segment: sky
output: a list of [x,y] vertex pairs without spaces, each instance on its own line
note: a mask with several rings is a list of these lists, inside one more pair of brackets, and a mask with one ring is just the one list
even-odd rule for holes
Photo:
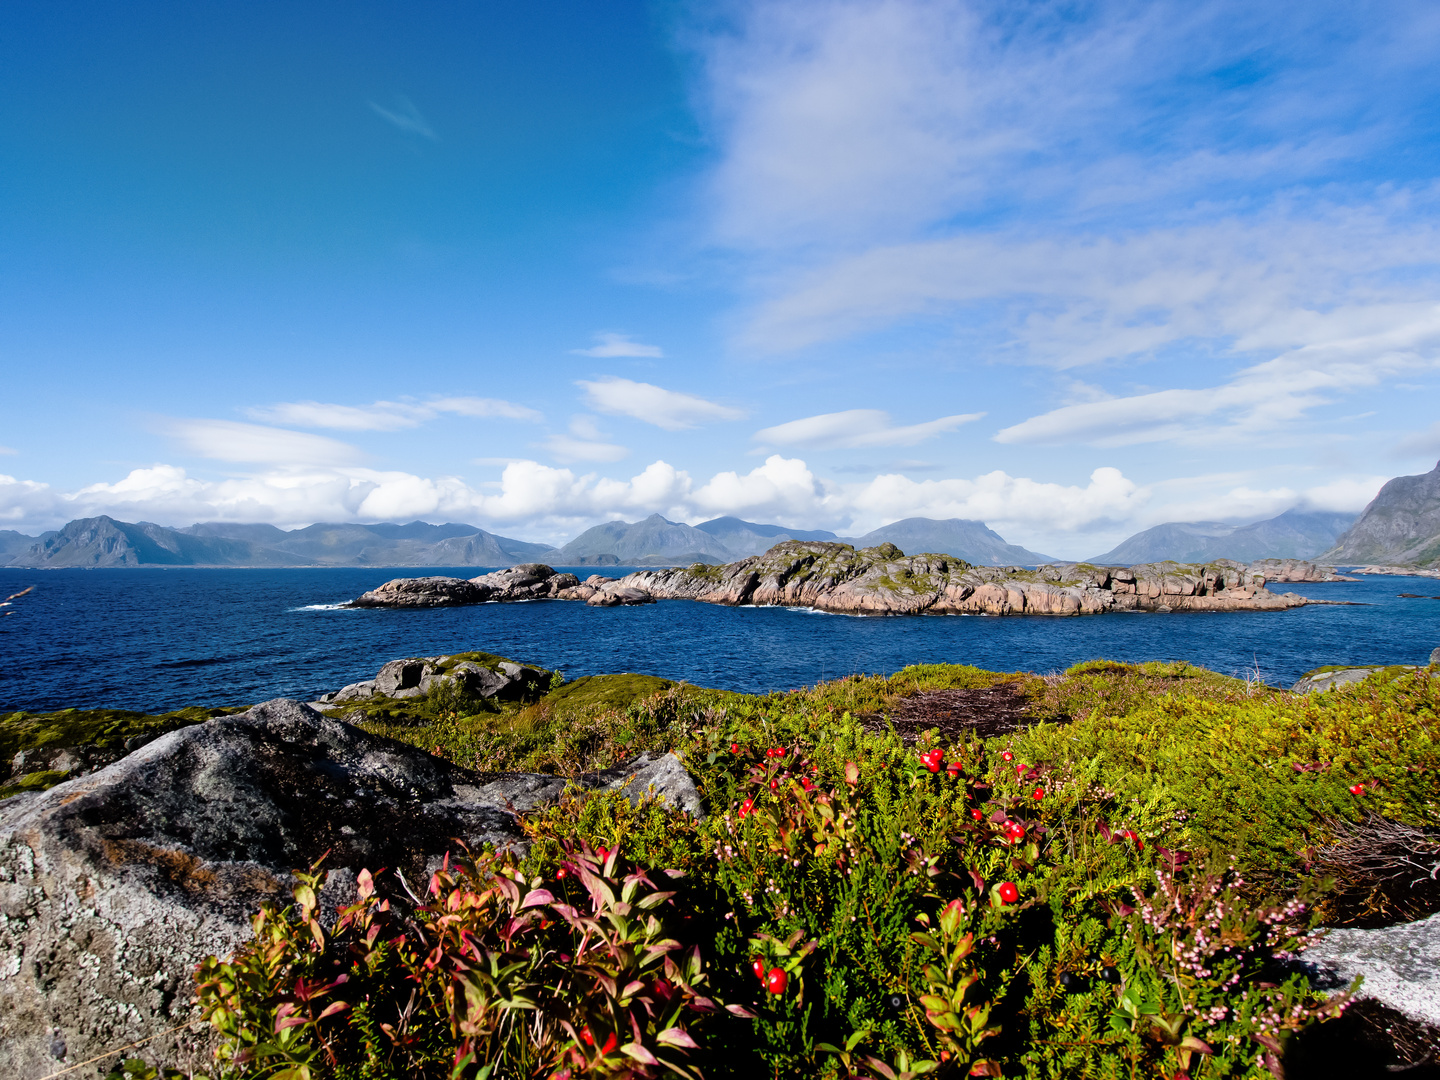
[[906,516],[981,519],[1010,541],[1057,557],[1087,557],[1164,520],[1258,520],[1292,508],[1359,511],[1389,477],[1431,470],[1440,451],[1440,8],[1432,2],[815,2],[308,2],[225,4],[11,0],[0,14],[0,527],[33,534],[96,513],[181,527],[199,521],[462,521],[520,539],[560,543],[597,522],[651,515],[695,523],[722,515],[855,535]]

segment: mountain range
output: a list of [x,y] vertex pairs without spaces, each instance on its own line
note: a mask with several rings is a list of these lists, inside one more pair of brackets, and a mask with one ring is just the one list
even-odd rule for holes
[[[568,566],[720,564],[763,553],[783,539],[837,541],[864,548],[888,542],[910,554],[926,552],[949,554],[978,566],[1037,565],[1061,560],[1011,544],[979,520],[906,518],[851,539],[823,530],[800,530],[724,516],[693,526],[654,515],[637,522],[612,521],[587,530],[560,548],[499,536],[469,524],[318,524],[287,531],[268,524],[201,523],[177,529],[144,522],[127,523],[103,516],[73,521],[59,530],[35,537],[0,529],[0,565],[15,567],[251,566],[501,567],[532,561]],[[1202,562],[1224,557],[1245,562],[1268,558],[1304,558],[1332,564],[1440,565],[1440,463],[1428,474],[1391,479],[1357,520],[1344,513],[1292,510],[1267,520],[1243,525],[1212,521],[1164,523],[1136,534],[1088,562],[1104,565],[1130,565],[1155,561]]]
[[593,527],[560,548],[499,536],[467,524],[319,524],[288,531],[266,524],[208,522],[177,529],[146,522],[128,523],[104,516],[73,521],[59,530],[32,537],[11,531],[0,533],[0,565],[38,568],[168,566],[473,566],[495,567],[536,560],[564,566],[721,564],[764,552],[785,539],[839,541],[863,547],[889,542],[904,550],[951,554],[978,565],[1036,564],[1056,560],[1007,542],[979,521],[913,518],[895,522],[857,538],[844,538],[823,530],[800,530],[724,516],[695,526],[673,522],[657,514],[636,523],[616,521]]
[[1133,535],[1111,550],[1086,561],[1099,565],[1130,565],[1167,560],[1187,563],[1208,562],[1221,557],[1246,562],[1269,558],[1312,558],[1334,546],[1340,536],[1355,520],[1355,514],[1333,512],[1290,510],[1274,518],[1244,525],[1210,521],[1165,523]]

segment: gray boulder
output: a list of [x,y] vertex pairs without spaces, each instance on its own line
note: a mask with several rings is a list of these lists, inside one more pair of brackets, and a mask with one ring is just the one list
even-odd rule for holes
[[[192,968],[206,954],[227,954],[250,933],[249,918],[264,899],[287,900],[292,868],[308,866],[328,850],[330,868],[397,867],[418,883],[458,837],[469,844],[521,844],[522,835],[512,814],[478,797],[476,775],[403,744],[369,734],[284,698],[171,733],[99,771],[48,790],[0,801],[0,1076],[41,1077],[114,1048],[173,1029],[191,1016]],[[204,1051],[203,1041],[182,1032],[146,1046],[172,1065],[189,1068]]]
[[[1377,672],[1385,670],[1385,666],[1358,666],[1308,673],[1295,683],[1290,690],[1295,693],[1317,693],[1360,682]],[[1413,666],[1403,666],[1406,671],[1416,670]]]
[[588,606],[606,607],[643,605],[655,602],[655,598],[647,591],[638,588],[615,586],[611,585],[598,590],[586,600]]
[[434,576],[412,579],[395,579],[363,594],[347,606],[354,607],[398,607],[402,608],[451,606],[481,603],[491,598],[491,590],[464,579]]
[[1440,647],[1436,647],[1430,654],[1428,663],[1432,665],[1440,664]]
[[[477,774],[402,743],[372,735],[294,701],[279,698],[246,711],[166,734],[102,770],[45,791],[0,801],[0,1076],[32,1080],[153,1035],[145,1055],[170,1067],[207,1072],[208,1036],[177,1029],[193,1018],[193,967],[208,954],[227,955],[251,934],[250,917],[264,900],[288,901],[293,869],[310,865],[328,851],[322,913],[349,901],[359,868],[397,867],[417,889],[454,843],[520,847],[525,841],[515,816],[558,798],[568,782],[589,790],[622,790],[635,802],[647,791],[692,815],[703,812],[699,792],[674,755],[648,756],[572,780],[533,774]],[[101,1074],[117,1062],[110,1057],[95,1064]]]
[[1342,928],[1331,930],[1320,942],[1303,953],[1300,960],[1313,971],[1313,979],[1322,987],[1335,989],[1349,985],[1357,975],[1365,977],[1359,993],[1427,1024],[1440,1025],[1440,914],[1416,922],[1377,929]]

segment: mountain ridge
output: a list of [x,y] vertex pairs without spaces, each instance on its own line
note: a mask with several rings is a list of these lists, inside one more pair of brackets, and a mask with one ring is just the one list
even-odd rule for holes
[[1273,518],[1240,526],[1218,521],[1167,522],[1134,534],[1109,551],[1085,560],[1096,565],[1132,565],[1168,560],[1186,563],[1211,561],[1222,557],[1248,563],[1269,558],[1314,558],[1331,546],[1355,519],[1354,515],[1336,512],[1291,509]]
[[1440,461],[1429,473],[1392,478],[1385,484],[1351,527],[1319,558],[1332,563],[1429,567],[1440,566]]

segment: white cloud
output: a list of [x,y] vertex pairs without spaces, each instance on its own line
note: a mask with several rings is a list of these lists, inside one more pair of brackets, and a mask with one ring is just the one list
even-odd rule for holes
[[590,348],[570,350],[573,354],[601,358],[662,358],[664,354],[661,347],[632,341],[628,335],[611,332],[601,332],[594,335],[598,343]]
[[1295,348],[1271,360],[1242,369],[1226,384],[1198,389],[1174,389],[1063,406],[1001,430],[995,437],[998,442],[1053,444],[1086,442],[1101,446],[1119,446],[1167,440],[1207,445],[1273,432],[1303,417],[1311,409],[1340,399],[1345,393],[1408,373],[1440,369],[1440,304],[1387,305],[1385,320],[1338,309],[1313,320],[1326,326],[1315,335],[1321,341]]
[[379,401],[367,406],[356,406],[310,401],[284,402],[269,406],[246,408],[245,413],[253,419],[271,423],[356,431],[391,431],[415,427],[444,413],[477,418],[498,418],[535,421],[542,419],[541,414],[532,409],[505,400],[475,397],[432,398],[423,402],[405,401],[397,402]]
[[563,464],[574,462],[610,462],[620,460],[629,454],[628,448],[609,441],[608,435],[600,430],[593,417],[579,414],[571,418],[568,434],[552,434],[539,444],[545,447],[552,457]]
[[0,446],[0,455],[16,455],[19,453],[16,449],[6,446]]
[[868,409],[855,409],[803,418],[760,430],[753,435],[757,441],[768,444],[817,448],[858,448],[914,445],[926,439],[948,432],[984,416],[983,412],[949,416],[918,424],[900,427],[892,426],[890,415],[882,410]]
[[618,460],[628,455],[629,451],[625,446],[605,442],[585,440],[562,434],[555,434],[546,438],[543,443],[552,457],[563,463],[580,461],[597,462],[609,462]]
[[380,117],[402,131],[418,135],[431,140],[439,140],[437,135],[410,99],[399,95],[391,108],[384,107],[373,101],[368,102],[370,108]]
[[165,422],[162,427],[165,433],[177,439],[191,452],[199,456],[221,461],[284,465],[338,466],[356,463],[363,456],[356,447],[327,437],[264,426],[212,419],[179,419]]
[[742,419],[746,414],[741,410],[726,406],[692,395],[622,378],[610,376],[594,381],[580,381],[576,384],[584,389],[590,406],[603,413],[628,416],[670,431],[690,429],[705,421]]

